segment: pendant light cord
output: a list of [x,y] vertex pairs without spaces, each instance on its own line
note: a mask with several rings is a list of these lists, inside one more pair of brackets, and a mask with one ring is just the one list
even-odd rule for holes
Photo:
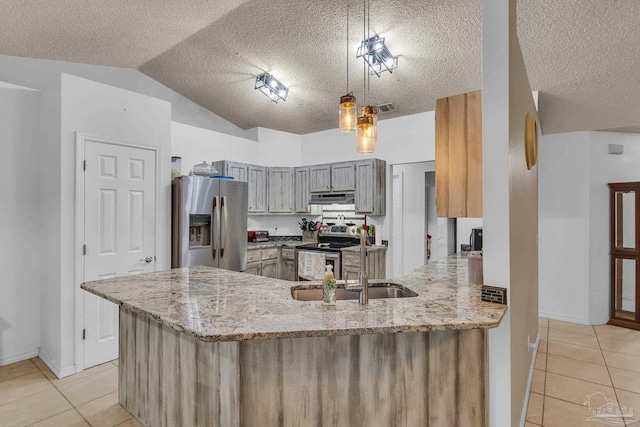
[[[367,40],[369,40],[369,46],[370,44],[370,0],[367,0]],[[371,104],[370,103],[370,72],[367,72],[367,105]]]
[[[363,40],[366,41],[362,43],[365,45],[367,50],[366,54],[369,54],[369,45],[366,36],[366,6],[367,0],[363,0]],[[363,81],[363,100],[365,105],[367,104],[366,97],[366,72],[367,62],[366,59],[363,63],[363,74],[364,72]]]
[[347,6],[347,17],[346,28],[347,32],[346,43],[346,88],[347,88],[346,92],[348,95],[349,91],[349,0],[346,0]]

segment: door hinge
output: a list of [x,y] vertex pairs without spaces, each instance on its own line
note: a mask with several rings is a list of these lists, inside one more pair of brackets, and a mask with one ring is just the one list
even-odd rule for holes
[[87,244],[83,245],[83,255],[86,255],[87,251],[87,246],[85,245]]
[[85,340],[86,338],[86,329],[83,329],[82,334],[82,339]]
[[86,160],[83,160],[83,171],[86,171]]

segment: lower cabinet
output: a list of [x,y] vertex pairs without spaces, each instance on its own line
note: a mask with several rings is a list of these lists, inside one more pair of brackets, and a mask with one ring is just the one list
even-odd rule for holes
[[[386,249],[369,250],[367,254],[367,271],[369,279],[386,279]],[[360,268],[360,252],[353,252],[343,251],[342,256],[342,279],[349,280],[356,280],[359,278]]]
[[287,248],[283,247],[281,254],[281,265],[280,270],[278,276],[279,279],[291,281],[296,281],[295,272],[296,268],[295,261],[295,248]]
[[277,247],[267,248],[254,247],[247,250],[247,267],[245,271],[247,274],[251,274],[273,278],[278,278],[278,261],[280,257],[280,248]]

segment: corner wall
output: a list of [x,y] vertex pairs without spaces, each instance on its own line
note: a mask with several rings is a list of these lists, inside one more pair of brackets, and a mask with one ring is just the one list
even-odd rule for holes
[[528,345],[537,337],[538,319],[538,166],[527,171],[524,153],[524,122],[526,113],[537,114],[516,31],[516,0],[483,0],[483,85],[482,89],[483,131],[483,161],[484,283],[508,288],[509,309],[501,325],[489,331],[489,359],[490,425],[498,427],[520,425],[526,406],[527,388],[533,361]]
[[0,366],[36,356],[40,345],[40,271],[36,267],[43,259],[37,242],[42,231],[38,171],[38,124],[40,92],[17,88],[6,89],[0,83],[0,140],[2,144],[2,155],[0,159],[0,198],[3,204],[0,213],[0,268],[2,272],[0,306]]
[[[53,361],[60,367],[60,372],[53,372],[63,376],[75,372],[75,344],[80,328],[75,322],[75,292],[80,283],[75,283],[75,254],[74,239],[76,222],[75,215],[75,175],[77,165],[75,139],[75,132],[148,146],[159,147],[160,165],[160,196],[156,201],[158,208],[156,220],[161,231],[156,237],[156,270],[170,269],[170,180],[171,110],[168,102],[74,76],[61,74],[61,96],[60,181],[61,221],[59,225],[63,237],[59,242],[57,251],[61,254],[61,273],[59,277],[61,324],[61,330],[58,339],[61,343],[60,359]],[[43,335],[49,332],[43,329]]]
[[[547,135],[541,139],[540,152],[540,237],[540,313],[546,317],[586,324],[603,324],[609,320],[610,289],[609,228],[609,194],[608,183],[640,181],[640,134],[605,132],[574,132],[574,133]],[[608,144],[623,144],[624,155],[608,155]]]

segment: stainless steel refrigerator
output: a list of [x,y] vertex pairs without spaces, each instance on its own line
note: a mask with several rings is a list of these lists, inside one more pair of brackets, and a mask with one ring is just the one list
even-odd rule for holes
[[172,268],[202,265],[237,271],[244,271],[246,267],[248,195],[248,183],[231,180],[194,176],[181,176],[172,181]]

